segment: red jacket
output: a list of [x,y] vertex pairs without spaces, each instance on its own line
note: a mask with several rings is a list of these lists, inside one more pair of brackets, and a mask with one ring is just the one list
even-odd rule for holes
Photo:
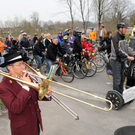
[[[95,49],[90,47],[92,47],[92,44],[84,42],[85,41],[81,41],[82,47],[85,49],[91,51],[89,52],[93,52]],[[88,55],[88,53],[84,53],[84,55]]]
[[[34,89],[30,88],[30,91],[28,91],[22,88],[22,86],[15,81],[6,77],[5,76],[0,84],[0,97],[3,102],[8,109],[8,113],[11,124],[11,129],[12,135],[37,135],[37,118],[38,117],[41,129],[43,130],[43,129],[40,111],[38,103],[38,94]],[[49,100],[46,98],[44,98],[44,100]],[[35,115],[37,114],[37,116]]]

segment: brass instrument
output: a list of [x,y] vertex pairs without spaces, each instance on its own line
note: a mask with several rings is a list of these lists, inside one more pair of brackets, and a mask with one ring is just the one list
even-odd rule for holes
[[[8,73],[6,73],[1,70],[0,69],[0,74],[9,78],[15,80],[19,82],[27,85],[30,86],[30,87],[35,89],[39,94],[39,100],[42,100],[44,97],[50,85],[51,82],[62,86],[73,90],[79,92],[99,99],[109,103],[110,104],[110,108],[109,109],[100,107],[78,99],[64,94],[56,91],[52,90],[49,89],[51,91],[54,93],[58,94],[71,99],[82,103],[98,109],[105,111],[107,111],[107,112],[111,110],[113,106],[112,102],[108,100],[98,96],[83,91],[66,85],[53,81],[52,82],[52,78],[49,79],[45,76],[44,76],[31,67],[27,64],[25,64],[26,66],[26,68],[28,68],[34,72],[36,74],[34,74],[30,72],[27,73],[33,76],[35,76],[42,79],[43,82],[41,84],[37,83],[27,82],[15,77],[10,76],[10,74]],[[62,107],[64,107],[64,109],[70,113],[74,118],[75,116],[75,119],[79,119],[79,117],[69,108],[61,101],[55,96],[52,94],[54,101],[57,100],[56,102],[59,104],[61,104]]]

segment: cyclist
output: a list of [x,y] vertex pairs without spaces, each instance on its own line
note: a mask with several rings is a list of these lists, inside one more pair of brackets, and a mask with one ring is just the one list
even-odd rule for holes
[[58,33],[58,36],[57,36],[59,44],[61,44],[61,43],[63,40],[62,32],[60,30]]
[[[38,40],[38,41],[33,50],[33,55],[37,62],[38,62],[37,65],[37,69],[35,69],[39,72],[40,71],[40,67],[43,62],[45,58],[45,54],[42,53],[45,52],[45,47],[43,43],[43,39],[41,36]],[[42,58],[43,59],[40,58],[41,56]]]
[[123,92],[124,75],[125,65],[125,63],[124,63],[126,59],[128,59],[132,61],[134,60],[134,57],[131,56],[135,56],[135,53],[132,48],[130,48],[125,39],[125,38],[124,34],[125,35],[127,31],[127,27],[129,27],[125,22],[121,22],[117,24],[117,27],[118,31],[116,35],[112,38],[111,51],[111,55],[110,57],[111,61],[110,65],[111,63],[113,74],[113,89],[117,91],[122,94]]
[[79,54],[79,59],[81,59],[81,52],[86,50],[84,49],[83,48],[81,44],[81,32],[82,34],[81,30],[77,30],[76,32],[77,34],[73,44],[73,52],[74,54],[77,53]]
[[[63,40],[60,45],[64,51],[65,53],[66,54],[71,55],[72,53],[68,47],[68,36],[66,34],[63,38]],[[69,58],[68,55],[65,59],[66,64],[70,63],[69,62]]]
[[8,46],[6,49],[7,52],[9,52],[11,48],[12,44],[10,40],[9,41],[9,37],[6,37],[6,41],[3,43]]
[[30,46],[30,45],[29,41],[27,37],[27,33],[23,33],[23,37],[20,41],[20,47],[22,51],[22,55],[26,57],[27,53],[26,48],[27,50]]
[[66,29],[64,33],[64,37],[65,35],[69,36],[69,31],[70,33],[69,29]]
[[79,29],[78,28],[77,26],[76,28],[73,32],[73,36],[76,37],[77,33],[75,32]]
[[74,37],[72,32],[69,33],[68,42],[68,48],[71,48],[69,49],[73,48],[73,43],[75,39],[75,37]]
[[45,48],[46,46],[46,52],[48,48],[48,46],[52,41],[50,32],[49,34],[48,32],[47,37],[45,41],[45,46],[46,44]]
[[37,35],[37,33],[35,33],[33,39],[34,44],[36,44],[38,40]]
[[[53,62],[55,61],[59,61],[58,57],[57,59],[58,54],[58,50],[59,50],[61,54],[65,57],[67,57],[67,56],[64,51],[59,44],[58,41],[57,37],[54,37],[51,43],[49,44],[46,56],[46,60],[45,60],[48,66],[48,71],[50,71],[50,68]],[[59,75],[59,71],[58,69],[56,73]]]

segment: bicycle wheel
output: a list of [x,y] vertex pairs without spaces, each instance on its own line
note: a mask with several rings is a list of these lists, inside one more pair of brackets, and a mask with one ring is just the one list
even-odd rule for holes
[[45,63],[40,66],[40,70],[41,74],[45,75],[46,77],[48,75],[49,71],[48,72],[48,67],[47,63]]
[[37,62],[34,57],[31,62],[31,66],[35,69],[37,68]]
[[62,79],[64,81],[68,83],[72,82],[74,80],[74,76],[72,72],[72,68],[67,66],[63,66],[62,69],[63,67],[63,72],[61,68],[60,72],[60,76]]
[[97,68],[97,73],[98,73],[102,72],[105,68],[106,63],[105,62],[102,57],[95,57],[95,60],[93,56],[92,60],[95,64]]
[[73,75],[77,78],[80,79],[86,78],[84,77],[87,75],[88,71],[86,66],[85,63],[79,62],[75,62],[75,63],[72,68]]
[[91,77],[94,76],[97,71],[97,68],[94,62],[92,61],[88,61],[88,70],[87,77]]

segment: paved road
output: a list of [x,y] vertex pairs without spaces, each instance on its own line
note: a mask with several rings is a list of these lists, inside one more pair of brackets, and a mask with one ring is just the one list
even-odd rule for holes
[[[40,106],[41,110],[44,129],[44,131],[40,133],[42,134],[40,135],[113,135],[114,131],[118,128],[124,126],[130,125],[134,125],[135,123],[134,113],[135,111],[135,102],[125,105],[118,111],[113,110],[109,112],[102,111],[100,110],[69,99],[58,95],[56,95],[74,111],[78,114],[80,119],[79,120],[75,120],[66,112],[59,106],[53,101],[49,102],[45,102],[39,101]],[[71,84],[63,83],[81,90],[95,94],[99,96],[104,97],[106,96],[107,91],[112,89],[112,85],[107,84],[107,76],[104,70],[104,72],[96,74],[96,75],[91,78],[79,79],[75,79]],[[63,91],[63,92],[88,102],[96,104],[102,106],[107,107],[105,102],[100,102],[97,100],[90,97],[83,95],[85,94],[80,94],[60,86],[56,86],[55,84],[51,84],[51,88],[54,90]],[[7,115],[3,116],[0,116],[0,135],[10,135],[10,126],[9,122],[8,117]],[[59,77],[55,77],[55,79],[59,81],[60,82],[64,83],[63,82]]]

